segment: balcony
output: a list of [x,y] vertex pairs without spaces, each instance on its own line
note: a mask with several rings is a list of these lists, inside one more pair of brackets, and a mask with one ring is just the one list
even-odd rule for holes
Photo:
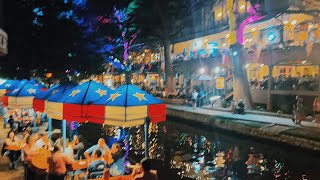
[[3,56],[7,54],[8,53],[7,46],[7,41],[8,37],[5,31],[0,28],[0,56]]

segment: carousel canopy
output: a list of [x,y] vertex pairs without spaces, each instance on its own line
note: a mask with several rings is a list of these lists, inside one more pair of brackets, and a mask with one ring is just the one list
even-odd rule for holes
[[[69,120],[70,121],[85,122],[89,121],[93,122],[100,121],[95,117],[99,116],[99,110],[97,113],[96,109],[99,108],[94,105],[90,105],[89,107],[89,104],[95,101],[100,99],[108,94],[110,94],[111,90],[107,87],[103,85],[92,80],[89,81],[84,83],[80,85],[75,87],[62,97],[62,98],[56,101],[64,103],[63,104],[63,119]],[[59,105],[62,106],[62,104]]]
[[[103,114],[105,115],[99,118],[105,121],[99,121],[105,124],[118,126],[127,127],[135,126],[144,124],[146,118],[149,117],[153,123],[165,121],[166,115],[166,109],[165,105],[160,100],[156,98],[134,85],[127,84],[119,87],[100,99],[91,104],[98,105],[95,110],[96,114],[100,115]],[[100,108],[103,107],[103,109]]]
[[60,85],[55,89],[52,91],[50,96],[46,98],[44,110],[50,118],[61,120],[63,118],[62,114],[63,110],[62,108],[62,104],[59,100],[65,93],[68,94],[71,89],[77,86],[77,84],[73,82],[67,82],[69,83],[64,83]]
[[58,88],[59,86],[59,84],[57,84],[48,89],[44,91],[40,91],[42,92],[36,94],[35,98],[33,100],[33,106],[34,110],[40,112],[44,112],[45,100],[47,98],[54,92],[54,90]]
[[33,106],[33,99],[36,94],[40,92],[41,92],[40,86],[34,86],[33,84],[25,83],[23,84],[21,84],[17,87],[9,92],[6,93],[2,100],[3,100],[3,104],[9,108],[32,108]]

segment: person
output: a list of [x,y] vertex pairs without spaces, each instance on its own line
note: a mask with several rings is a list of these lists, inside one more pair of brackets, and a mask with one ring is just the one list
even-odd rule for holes
[[141,161],[143,173],[139,174],[135,174],[139,171],[134,171],[133,174],[134,178],[132,179],[137,180],[158,180],[157,171],[153,170],[152,171],[151,164],[151,159],[147,158],[143,158]]
[[316,97],[313,103],[314,118],[314,119],[313,123],[314,122],[320,123],[320,99],[317,97]]
[[81,158],[83,154],[84,144],[82,140],[82,136],[74,136],[73,140],[74,152],[74,159],[79,160],[80,158],[80,156]]
[[245,106],[242,99],[240,99],[238,103],[236,109],[235,107],[235,112],[233,113],[238,114],[244,114],[244,110]]
[[300,96],[296,96],[293,102],[292,101],[292,105],[293,111],[292,109],[293,116],[292,121],[295,122],[296,118],[296,113],[297,115],[296,111],[296,107],[299,97]]
[[19,157],[20,157],[21,151],[8,150],[8,151],[5,150],[7,146],[20,146],[20,142],[19,138],[15,135],[14,131],[10,130],[8,133],[7,137],[4,143],[3,151],[7,151],[2,155],[8,155],[10,162],[10,169],[15,169],[16,167],[16,162]]
[[194,89],[192,96],[192,103],[194,110],[196,108],[198,95],[199,93]]
[[302,124],[301,123],[304,118],[304,111],[303,98],[301,97],[299,97],[296,107],[296,119],[295,123],[298,125],[302,126]]
[[12,115],[10,115],[8,120],[9,126],[10,124],[10,129],[13,130],[14,130],[15,126],[14,127],[14,122],[15,122]]
[[34,136],[28,136],[26,139],[26,143],[22,150],[24,158],[22,159],[24,159],[25,175],[25,179],[27,180],[31,180],[35,179],[35,173],[36,169],[34,167],[31,162],[33,156],[37,154],[38,154],[38,152],[34,150],[35,138]]
[[107,151],[111,150],[107,147],[107,146],[104,139],[102,138],[99,139],[97,144],[92,146],[84,152],[84,156],[86,159],[90,159],[90,154],[91,154],[95,151],[99,149],[102,153],[102,155]]
[[102,178],[104,175],[105,169],[107,166],[104,160],[103,159],[102,155],[102,151],[100,151],[99,149],[94,151],[92,158],[92,162],[89,165],[87,171],[87,178],[90,179]]
[[41,135],[41,138],[40,139],[36,141],[35,146],[36,149],[44,148],[48,148],[47,149],[51,147],[51,142],[48,136],[48,133],[47,132],[43,132]]
[[8,122],[7,110],[8,109],[4,107],[3,112],[4,113],[3,116],[3,124],[4,122],[3,128],[6,129],[6,126]]
[[47,162],[49,166],[48,171],[48,180],[64,180],[66,174],[67,168],[66,170],[66,165],[70,165],[74,163],[75,161],[74,159],[63,154],[58,146],[54,146],[51,156],[48,157]]

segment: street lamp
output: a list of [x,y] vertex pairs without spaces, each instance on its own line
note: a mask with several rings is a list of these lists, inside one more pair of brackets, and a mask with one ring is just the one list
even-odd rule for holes
[[201,73],[199,74],[204,74],[205,72],[205,68],[200,68],[199,72]]

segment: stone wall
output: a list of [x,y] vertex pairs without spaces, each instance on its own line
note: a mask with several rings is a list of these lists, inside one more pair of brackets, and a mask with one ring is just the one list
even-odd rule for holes
[[203,125],[208,125],[214,128],[230,131],[250,136],[266,139],[291,145],[312,150],[320,151],[320,141],[310,140],[302,137],[298,137],[284,134],[279,134],[266,131],[263,130],[259,127],[250,126],[245,123],[240,123],[242,122],[235,119],[228,119],[218,116],[213,116],[197,113],[189,112],[167,108],[167,116],[169,116],[183,119],[189,122],[197,123],[201,123]]

